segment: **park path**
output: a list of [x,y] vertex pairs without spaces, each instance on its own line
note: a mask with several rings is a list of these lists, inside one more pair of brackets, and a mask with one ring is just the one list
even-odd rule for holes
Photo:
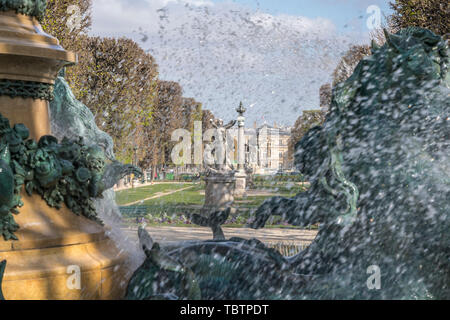
[[130,206],[137,204],[139,204],[145,201],[154,199],[169,195],[179,192],[187,190],[192,188],[195,186],[190,186],[188,187],[176,190],[169,191],[167,192],[159,193],[150,197],[136,201],[122,205],[123,207]]
[[[302,244],[309,245],[315,238],[317,234],[317,230],[291,229],[280,229],[270,228],[257,230],[246,228],[231,228],[223,227],[223,231],[227,239],[234,237],[238,237],[246,239],[256,238],[264,243],[280,243],[302,245]],[[212,239],[212,232],[210,228],[198,227],[175,227],[158,226],[154,227],[146,227],[146,229],[152,237],[154,241],[164,244],[168,244],[189,241],[203,241]],[[130,238],[137,240],[137,227],[122,228]]]
[[127,190],[131,189],[144,187],[148,186],[164,184],[190,184],[193,182],[175,181],[153,181],[155,182],[137,183],[135,184],[134,188],[133,188],[131,184],[129,184],[125,186],[119,187],[116,184],[113,189],[115,192]]

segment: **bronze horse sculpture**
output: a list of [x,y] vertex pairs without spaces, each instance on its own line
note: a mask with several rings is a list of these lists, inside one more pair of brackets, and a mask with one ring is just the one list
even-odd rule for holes
[[[308,248],[292,258],[284,257],[256,240],[231,239],[226,241],[212,241],[192,243],[165,251],[153,244],[142,267],[136,271],[128,286],[127,299],[175,298],[180,299],[326,299],[450,299],[450,180],[449,171],[450,127],[449,122],[450,100],[449,46],[444,39],[427,30],[413,27],[402,30],[396,34],[386,34],[386,43],[381,47],[373,45],[372,55],[361,60],[351,77],[334,89],[331,107],[323,126],[312,128],[297,145],[295,157],[297,167],[311,183],[310,189],[290,199],[277,197],[266,201],[254,214],[251,228],[262,228],[271,215],[279,215],[288,223],[297,226],[305,226],[320,223],[319,235]],[[374,269],[379,271],[379,285],[373,286],[371,275]]]

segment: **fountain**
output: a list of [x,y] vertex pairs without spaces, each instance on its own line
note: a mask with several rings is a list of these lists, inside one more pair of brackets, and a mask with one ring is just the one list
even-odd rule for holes
[[[207,170],[207,200],[202,214],[192,216],[199,223],[213,228],[215,240],[182,244],[177,247],[161,248],[144,229],[139,228],[139,239],[145,260],[128,281],[132,266],[125,263],[126,254],[112,241],[97,209],[105,204],[96,202],[122,175],[137,170],[114,161],[110,139],[91,125],[94,117],[72,95],[63,77],[57,77],[58,70],[76,61],[76,57],[59,46],[58,41],[42,32],[38,20],[45,8],[45,0],[14,0],[0,4],[0,234],[0,299],[109,299],[125,297],[129,299],[450,299],[449,141],[450,136],[448,95],[450,83],[448,43],[428,30],[417,28],[404,29],[394,35],[386,33],[387,43],[381,47],[373,46],[371,55],[361,61],[350,78],[336,87],[324,126],[312,128],[296,146],[296,166],[312,184],[309,189],[290,199],[278,197],[266,201],[254,214],[253,228],[262,228],[271,215],[279,215],[288,223],[299,226],[321,223],[318,236],[308,248],[289,259],[257,240],[224,239],[220,226],[231,212],[234,177],[229,163],[224,158],[223,141],[218,138],[215,156],[223,160]],[[79,270],[79,289],[68,286],[69,270]],[[51,117],[58,121],[50,122],[48,103],[52,98],[55,83],[55,98],[51,106]],[[217,121],[216,126],[220,133],[230,126]],[[74,127],[64,126],[64,122],[72,122]],[[52,128],[60,140],[50,135]],[[85,142],[79,135],[90,138]]]
[[[43,32],[38,21],[44,13],[46,0],[16,0],[1,3],[0,8],[0,167],[0,234],[0,257],[8,262],[2,265],[2,291],[6,299],[110,299],[122,297],[129,274],[129,267],[125,264],[126,254],[118,248],[112,240],[97,213],[94,199],[99,197],[116,182],[118,178],[136,169],[113,161],[111,153],[88,140],[89,145],[77,137],[67,137],[60,142],[52,135],[48,101],[52,100],[55,80],[60,69],[76,62],[75,54],[65,51],[56,39]],[[70,114],[72,104],[52,109],[54,116]],[[69,276],[79,277],[78,286],[69,286]],[[75,114],[71,117],[92,120],[86,113]],[[57,101],[61,92],[56,91]]]
[[[211,151],[208,145],[205,149],[205,180],[206,184],[205,191],[205,202],[200,214],[191,214],[191,218],[194,223],[201,226],[211,227],[214,240],[222,240],[226,239],[220,226],[224,223],[230,215],[236,213],[236,209],[232,207],[235,196],[240,197],[246,194],[246,181],[249,173],[245,165],[245,138],[244,133],[245,119],[243,115],[246,111],[241,101],[239,106],[236,110],[239,115],[236,121],[232,121],[225,126],[221,119],[210,121],[216,130],[213,143],[214,147]],[[230,129],[238,122],[238,170],[235,170],[227,154],[228,146],[226,134],[226,130]]]
[[297,145],[295,157],[297,167],[311,183],[310,189],[290,199],[278,197],[266,201],[256,212],[251,227],[262,228],[271,215],[278,215],[291,225],[304,226],[321,223],[317,238],[309,247],[295,256],[287,258],[256,240],[233,239],[190,243],[176,248],[162,249],[141,231],[141,243],[147,258],[130,280],[126,297],[130,299],[450,299],[450,263],[449,143],[450,139],[449,112],[450,108],[449,91],[450,81],[448,43],[439,36],[420,28],[407,28],[395,34],[386,34],[387,43],[381,47],[373,45],[372,55],[361,60],[350,78],[335,88],[329,113],[323,126],[312,128]]

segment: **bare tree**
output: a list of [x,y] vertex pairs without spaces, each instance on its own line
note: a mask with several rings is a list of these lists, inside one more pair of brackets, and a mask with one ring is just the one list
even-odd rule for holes
[[371,54],[371,48],[366,45],[353,45],[346,53],[341,60],[336,68],[333,73],[333,82],[332,86],[335,87],[337,84],[346,80],[352,75],[356,67],[362,58]]

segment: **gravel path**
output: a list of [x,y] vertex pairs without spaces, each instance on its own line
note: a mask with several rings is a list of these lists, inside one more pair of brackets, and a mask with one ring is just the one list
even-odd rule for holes
[[[230,228],[224,227],[223,230],[226,238],[237,237],[248,239],[255,238],[265,243],[302,244],[308,244],[313,241],[317,234],[317,230],[287,229],[276,229],[270,228],[257,230],[245,228]],[[162,244],[168,244],[176,242],[203,240],[212,240],[212,232],[210,228],[194,227],[162,227],[147,227],[148,231],[154,240]],[[124,230],[131,239],[137,239],[137,228],[134,227],[130,228],[124,228]]]

